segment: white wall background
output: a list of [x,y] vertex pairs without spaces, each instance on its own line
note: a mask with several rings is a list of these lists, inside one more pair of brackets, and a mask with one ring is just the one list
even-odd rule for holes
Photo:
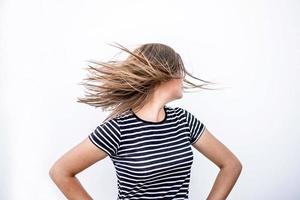
[[[83,96],[83,87],[76,84],[86,76],[84,69],[87,59],[107,59],[119,52],[105,43],[118,42],[131,48],[139,44],[149,42],[161,42],[171,46],[180,53],[188,69],[200,78],[220,82],[219,86],[228,88],[217,91],[205,91],[189,94],[185,93],[182,99],[172,102],[170,106],[181,106],[187,108],[206,124],[210,131],[222,142],[236,154],[243,164],[243,170],[228,199],[241,199],[245,200],[262,199],[300,199],[300,175],[299,144],[300,92],[299,88],[300,60],[300,1],[287,0],[177,1],[142,0],[120,1],[96,1],[62,0],[58,1],[34,0],[23,1],[11,0],[1,0],[0,5],[0,92],[1,164],[0,199],[27,200],[41,200],[66,199],[48,176],[48,171],[53,162],[65,152],[85,138],[109,113],[76,102],[76,97]],[[117,181],[112,163],[107,157],[76,176],[95,199],[115,200],[117,196]],[[194,149],[195,153],[190,190],[190,200],[203,199],[208,195],[219,169],[205,157]]]

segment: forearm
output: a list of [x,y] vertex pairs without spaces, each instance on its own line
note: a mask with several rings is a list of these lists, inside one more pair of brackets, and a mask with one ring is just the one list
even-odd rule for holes
[[57,186],[62,192],[68,200],[93,200],[92,198],[83,187],[80,182],[76,177],[77,176],[66,176],[58,178],[52,177],[51,177],[54,182]]
[[211,190],[208,197],[207,196],[207,200],[225,200],[229,194],[237,180],[241,172],[242,168],[243,167],[239,164],[234,164],[232,165],[228,165],[221,168],[218,174]]

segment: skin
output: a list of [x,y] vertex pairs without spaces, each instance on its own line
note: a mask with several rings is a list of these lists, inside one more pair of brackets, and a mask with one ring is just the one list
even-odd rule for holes
[[[49,175],[57,186],[69,200],[89,200],[93,199],[84,188],[75,175],[108,156],[105,152],[98,148],[87,138],[85,139],[61,156],[52,166],[49,171]],[[242,169],[242,165],[238,158],[206,128],[201,136],[196,143],[193,144],[193,147],[215,164],[220,170],[209,194],[206,200],[222,200],[226,199],[240,175]],[[158,86],[153,94],[151,99],[142,109],[134,113],[139,116],[139,117],[148,121],[153,121],[155,122],[163,120],[165,115],[163,107],[165,104],[171,101],[182,98],[182,93],[183,79],[173,79]]]

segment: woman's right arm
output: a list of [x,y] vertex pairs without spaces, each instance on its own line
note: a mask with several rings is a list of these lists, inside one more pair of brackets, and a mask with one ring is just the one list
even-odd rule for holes
[[91,142],[88,137],[81,142],[77,145],[68,151],[55,162],[52,166],[49,171],[49,175],[56,185],[60,189],[67,199],[72,200],[92,200],[92,198],[83,187],[75,175],[92,165],[98,161],[104,159],[108,154],[102,150],[98,148]]

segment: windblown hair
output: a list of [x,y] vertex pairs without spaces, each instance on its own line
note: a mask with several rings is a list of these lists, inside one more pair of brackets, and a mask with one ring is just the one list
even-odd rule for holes
[[[124,60],[111,60],[106,62],[89,60],[89,62],[96,65],[93,66],[88,64],[88,68],[86,68],[90,74],[80,84],[85,86],[89,90],[84,98],[78,98],[77,102],[87,104],[96,108],[101,107],[103,111],[112,110],[111,114],[103,121],[105,121],[119,115],[130,108],[139,110],[141,108],[147,103],[157,86],[164,82],[168,81],[175,78],[183,78],[183,92],[188,92],[186,89],[196,88],[209,89],[204,86],[215,83],[197,78],[187,71],[179,54],[176,52],[169,46],[159,43],[146,43],[131,51],[127,48],[117,43],[117,45],[111,45],[129,54],[129,56]],[[185,78],[187,75],[204,83],[198,84],[191,82]]]

